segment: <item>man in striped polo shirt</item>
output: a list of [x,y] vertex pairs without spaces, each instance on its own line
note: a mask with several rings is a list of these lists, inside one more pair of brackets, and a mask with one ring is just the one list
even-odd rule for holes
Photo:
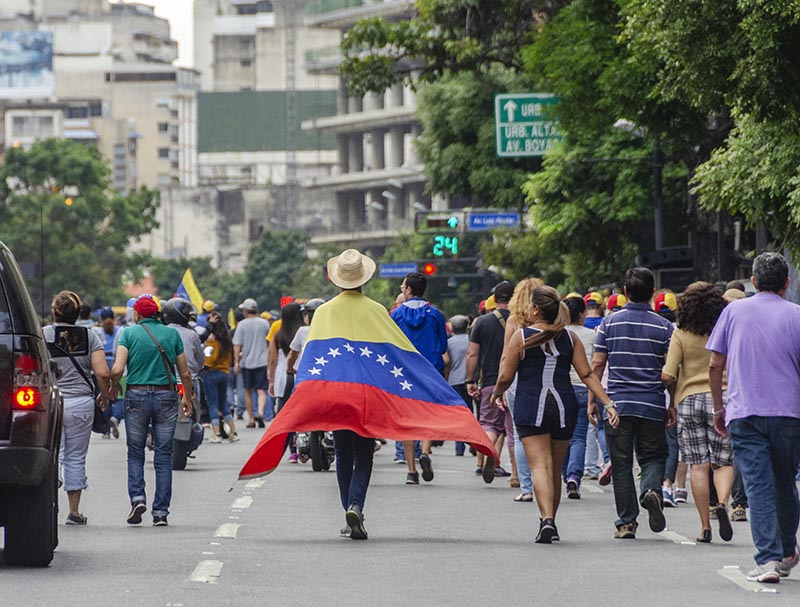
[[[629,302],[623,309],[604,319],[597,330],[592,367],[598,377],[602,377],[606,364],[610,365],[607,393],[613,400],[605,416],[605,433],[612,466],[613,483],[617,515],[615,539],[635,539],[640,503],[649,512],[649,524],[652,531],[659,532],[665,528],[661,490],[668,451],[665,435],[665,424],[672,426],[676,419],[674,405],[667,409],[661,376],[673,328],[671,323],[652,311],[649,303],[654,293],[655,277],[648,268],[636,267],[626,271],[624,291]],[[638,499],[633,474],[633,456],[635,451],[641,470],[640,492]],[[597,406],[590,398],[590,420]]]

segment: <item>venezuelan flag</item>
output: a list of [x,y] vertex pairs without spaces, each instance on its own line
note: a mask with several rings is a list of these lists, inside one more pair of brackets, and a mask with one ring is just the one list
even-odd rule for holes
[[189,300],[195,307],[198,312],[202,310],[203,299],[194,279],[190,268],[187,268],[183,274],[175,293],[175,297],[180,297]]
[[422,439],[463,441],[471,444],[479,451],[500,461],[491,441],[460,397],[428,361],[418,352],[380,304],[355,291],[345,291],[316,310],[299,366],[295,391],[270,425],[240,472],[240,480],[268,474],[277,467],[284,452],[288,432],[349,429],[364,437],[383,437],[398,440]]

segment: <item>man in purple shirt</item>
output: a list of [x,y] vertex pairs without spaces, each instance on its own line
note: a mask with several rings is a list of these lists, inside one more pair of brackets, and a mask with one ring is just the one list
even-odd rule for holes
[[[800,307],[783,299],[789,283],[787,261],[778,253],[763,253],[754,260],[752,281],[758,293],[753,297],[732,302],[724,309],[706,345],[711,354],[709,374],[712,394],[716,431],[723,435],[730,434],[736,464],[741,471],[749,503],[752,536],[756,549],[756,569],[750,573],[749,580],[775,584],[800,562],[796,539],[800,514],[800,504],[794,478],[800,462]],[[722,401],[722,376],[726,366],[728,379],[727,406]]]

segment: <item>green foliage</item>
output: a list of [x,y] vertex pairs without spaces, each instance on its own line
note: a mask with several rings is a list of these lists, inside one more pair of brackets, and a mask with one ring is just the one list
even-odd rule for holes
[[424,131],[419,141],[419,149],[429,180],[427,186],[432,193],[448,193],[451,197],[463,198],[468,205],[519,209],[524,205],[520,190],[528,172],[539,169],[540,160],[528,158],[513,160],[497,157],[495,151],[494,96],[500,92],[526,89],[525,79],[507,69],[496,67],[479,76],[471,72],[446,75],[436,82],[421,86],[418,113]]
[[353,94],[361,95],[368,91],[382,91],[402,79],[414,84],[413,73],[423,82],[437,80],[448,73],[482,72],[497,65],[517,70],[522,66],[519,50],[529,39],[531,28],[554,15],[567,0],[418,0],[419,16],[408,21],[388,21],[381,19],[365,19],[356,24],[343,38],[342,47],[345,57],[341,69]]
[[29,149],[11,148],[6,152],[4,165],[0,166],[0,239],[11,248],[19,262],[37,269],[27,282],[35,301],[46,304],[54,293],[63,289],[75,290],[91,304],[107,304],[122,300],[122,275],[136,268],[124,252],[131,241],[156,227],[155,213],[159,203],[157,192],[143,188],[124,197],[111,191],[109,180],[110,170],[97,149],[66,140],[49,139],[34,143]]

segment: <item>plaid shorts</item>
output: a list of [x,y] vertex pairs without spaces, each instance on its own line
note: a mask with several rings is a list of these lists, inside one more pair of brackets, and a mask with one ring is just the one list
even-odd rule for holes
[[[677,428],[678,444],[682,462],[690,465],[709,463],[718,466],[731,466],[733,462],[732,450],[728,437],[721,436],[714,430],[713,406],[711,392],[690,395],[681,401],[678,406],[678,419]],[[727,401],[726,396],[723,392],[723,402]]]

